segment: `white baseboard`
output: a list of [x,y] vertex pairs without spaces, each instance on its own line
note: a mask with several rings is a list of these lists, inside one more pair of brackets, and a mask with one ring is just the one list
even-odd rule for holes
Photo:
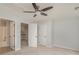
[[56,47],[68,49],[76,51],[79,51],[79,49],[75,48],[68,47],[61,45],[54,44],[54,47]]

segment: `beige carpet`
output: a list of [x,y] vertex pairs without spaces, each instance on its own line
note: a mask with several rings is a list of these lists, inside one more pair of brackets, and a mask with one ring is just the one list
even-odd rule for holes
[[6,55],[78,55],[79,53],[79,52],[70,50],[69,49],[57,48],[58,47],[51,48],[41,47],[35,48],[31,48],[25,47],[27,48],[22,48],[22,49],[18,51],[14,51],[3,54]]

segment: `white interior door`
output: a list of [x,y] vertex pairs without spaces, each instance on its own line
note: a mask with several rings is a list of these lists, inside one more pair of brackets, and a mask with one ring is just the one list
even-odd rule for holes
[[10,48],[15,49],[15,26],[14,22],[10,22]]
[[28,37],[29,47],[37,47],[37,24],[33,23],[31,24],[29,24],[28,27]]

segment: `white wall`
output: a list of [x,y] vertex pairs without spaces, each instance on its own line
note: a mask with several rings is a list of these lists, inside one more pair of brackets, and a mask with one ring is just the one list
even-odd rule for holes
[[19,50],[21,47],[21,24],[19,22],[15,22],[15,50]]
[[78,44],[79,46],[79,33],[78,26],[79,26],[77,22],[79,22],[79,20],[78,20],[75,18],[71,18],[67,19],[55,20],[54,32],[55,30],[54,34],[55,38],[54,36],[54,45],[59,47],[70,48],[68,49],[78,50],[79,48]]
[[[73,9],[79,5],[77,4],[58,4],[57,6],[56,4],[55,11],[57,13],[54,14],[55,18],[54,17],[55,22],[54,27],[54,46],[65,48],[71,49],[74,50],[79,50],[79,45],[78,47],[79,43],[79,10],[77,10]],[[58,10],[60,11],[57,11]]]

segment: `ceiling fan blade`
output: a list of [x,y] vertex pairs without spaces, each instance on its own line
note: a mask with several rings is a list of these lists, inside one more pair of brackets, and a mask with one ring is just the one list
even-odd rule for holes
[[79,9],[79,7],[75,7],[75,10]]
[[35,13],[33,17],[36,17],[38,15],[36,14]]
[[32,3],[33,6],[35,10],[38,10],[38,5],[37,7],[36,3]]
[[45,13],[41,13],[41,15],[47,16],[47,14]]
[[35,13],[35,11],[22,11],[25,13]]
[[52,6],[45,8],[40,11],[45,11],[49,10],[53,8]]

